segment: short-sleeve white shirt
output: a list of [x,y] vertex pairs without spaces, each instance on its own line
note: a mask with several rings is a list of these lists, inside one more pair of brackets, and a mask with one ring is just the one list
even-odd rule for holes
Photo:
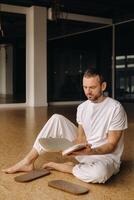
[[[127,127],[127,118],[126,113],[123,107],[118,101],[113,99],[109,97],[106,97],[102,102],[98,103],[94,103],[89,100],[86,101],[79,105],[77,109],[77,123],[81,125],[83,127],[88,143],[92,145],[92,148],[97,147],[106,143],[107,143],[107,136],[111,130],[125,130]],[[108,158],[108,157],[112,158],[115,162],[120,163],[120,159],[124,148],[123,136],[122,136],[117,146],[117,147],[113,153],[102,155],[103,156]]]

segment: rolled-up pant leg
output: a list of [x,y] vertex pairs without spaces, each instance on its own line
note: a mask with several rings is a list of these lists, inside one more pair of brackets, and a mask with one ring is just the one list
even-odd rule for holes
[[42,129],[37,137],[33,146],[33,149],[34,147],[37,151],[39,155],[40,154],[44,153],[44,151],[40,144],[39,143],[39,139],[42,138],[46,138],[50,137],[54,138],[58,137],[59,138],[65,138],[69,140],[70,141],[74,141],[76,138],[77,131],[77,127],[69,120],[63,116],[58,114],[54,114],[47,122]]
[[114,162],[112,159],[94,159],[90,158],[92,159],[86,163],[80,163],[73,168],[73,175],[77,177],[79,179],[85,182],[98,183],[105,183],[112,175],[117,173],[119,171],[119,167],[115,167]]

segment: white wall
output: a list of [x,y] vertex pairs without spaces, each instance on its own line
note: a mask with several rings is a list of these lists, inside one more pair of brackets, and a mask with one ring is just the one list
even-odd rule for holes
[[[26,15],[26,102],[25,106],[47,106],[47,9],[44,7],[38,7],[34,6],[29,8],[9,5],[3,4],[1,4],[1,11],[24,14]],[[2,54],[3,59],[0,59],[2,63],[0,63],[3,66],[0,70],[0,91],[4,92],[6,84],[4,80],[6,76],[4,70],[4,64],[5,65],[3,56]],[[13,89],[8,87],[8,92],[12,90]],[[7,103],[6,106],[7,108]]]

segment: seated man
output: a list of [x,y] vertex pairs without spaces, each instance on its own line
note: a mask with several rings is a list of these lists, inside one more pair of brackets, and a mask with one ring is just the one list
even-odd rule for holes
[[72,153],[68,156],[74,156],[78,163],[79,164],[75,164],[70,162],[66,163],[58,163],[50,162],[43,165],[43,168],[51,168],[63,172],[72,173],[76,177],[81,180],[85,182],[100,183],[105,183],[110,177],[118,172],[120,167],[121,160],[121,156],[123,152],[124,144],[124,131],[127,127],[127,117],[125,112],[121,104],[117,101],[109,97],[104,96],[104,92],[106,88],[106,83],[102,75],[94,69],[89,69],[84,73],[83,80],[83,87],[87,100],[78,106],[77,112],[77,116],[78,128],[70,121],[62,115],[54,114],[47,122],[37,137],[32,149],[26,156],[25,158],[13,166],[9,168],[2,170],[6,173],[13,173],[23,171],[28,172],[34,168],[34,163],[38,156],[44,152],[44,151],[38,141],[40,138],[55,137],[65,138],[76,143],[81,143],[85,142],[88,144],[86,148]]

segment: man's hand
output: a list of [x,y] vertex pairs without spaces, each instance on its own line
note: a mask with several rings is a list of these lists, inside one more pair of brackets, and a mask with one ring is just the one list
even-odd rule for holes
[[74,151],[66,156],[71,157],[82,155],[90,155],[92,150],[91,147],[91,145],[89,144],[87,144],[86,147],[81,150]]

